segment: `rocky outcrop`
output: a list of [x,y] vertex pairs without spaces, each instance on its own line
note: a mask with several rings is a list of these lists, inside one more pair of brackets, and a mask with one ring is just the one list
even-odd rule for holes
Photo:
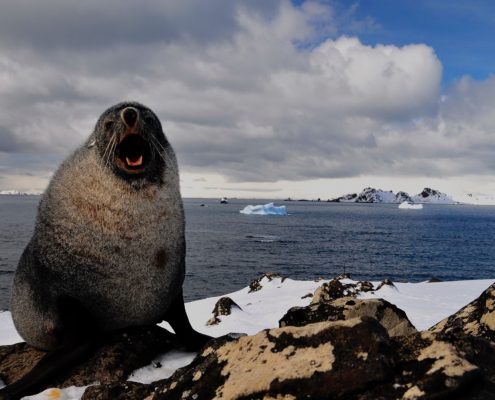
[[265,279],[269,282],[276,278],[280,278],[283,282],[286,278],[276,273],[266,272],[268,273],[265,273],[260,277],[252,281],[249,286],[249,293],[254,292],[259,290],[262,289],[262,281]]
[[337,279],[334,279],[328,282],[323,283],[320,287],[317,288],[313,296],[311,303],[312,304],[323,302],[327,302],[347,295],[345,286]]
[[[132,371],[151,362],[157,355],[177,346],[173,335],[158,327],[138,328],[112,335],[90,359],[52,382],[52,386],[63,387],[73,385],[81,386],[100,382],[86,389],[83,399],[114,400],[142,399],[151,400],[188,399],[296,399],[379,400],[406,399],[486,400],[495,399],[495,345],[494,339],[495,285],[486,290],[480,297],[449,318],[425,332],[416,332],[402,310],[381,299],[364,300],[353,297],[358,291],[358,285],[331,281],[322,285],[319,293],[308,307],[291,308],[280,321],[281,327],[263,331],[251,336],[220,338],[207,344],[189,365],[176,371],[170,378],[148,384],[142,384],[125,381]],[[0,347],[0,378],[9,383],[25,373],[43,354],[23,344]],[[364,290],[372,290],[373,286],[363,282],[359,286]]]
[[230,315],[233,309],[242,310],[240,306],[234,302],[231,298],[227,297],[222,297],[216,303],[212,312],[214,317],[207,321],[207,325],[217,325],[220,321],[219,316],[223,316]]
[[463,334],[478,337],[483,337],[495,343],[495,283],[487,289],[476,299],[451,316],[432,327],[430,331],[434,332],[449,333],[456,335]]
[[393,355],[388,337],[384,329],[372,319],[355,319],[347,321],[317,323],[303,327],[288,327],[262,331],[256,335],[243,337],[238,340],[221,345],[206,347],[189,367],[178,371],[163,385],[157,389],[151,399],[218,399],[309,398],[342,398],[355,392],[365,390],[369,385],[383,381],[391,375],[393,367]]
[[331,321],[346,320],[358,317],[371,317],[377,320],[387,331],[390,337],[409,335],[417,332],[407,317],[404,311],[392,304],[382,299],[361,300],[350,297],[345,297],[328,302],[313,303],[306,307],[293,307],[285,314],[279,322],[280,327],[289,326],[302,326],[313,323],[325,321]]
[[[47,385],[54,387],[85,386],[97,382],[104,384],[107,383],[124,382],[135,369],[148,365],[159,355],[179,346],[175,336],[164,329],[156,326],[129,329],[116,333],[106,339],[104,343],[84,362],[76,367],[65,372]],[[25,343],[20,343],[10,346],[0,346],[0,378],[7,384],[16,381],[26,374],[42,357],[45,353],[35,349]]]
[[[363,317],[344,321],[315,323],[301,327],[287,327],[262,331],[256,335],[244,337],[234,341],[207,346],[189,366],[177,371],[173,376],[157,385],[146,399],[153,400],[184,399],[326,399],[367,400],[384,399],[493,399],[494,390],[492,359],[495,355],[494,347],[482,338],[453,337],[427,332],[394,338],[390,338],[385,329],[373,318]],[[483,358],[476,358],[476,353],[483,353]]]

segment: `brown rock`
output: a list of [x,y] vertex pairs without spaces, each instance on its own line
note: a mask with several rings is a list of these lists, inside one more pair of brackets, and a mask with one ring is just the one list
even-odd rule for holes
[[360,281],[356,284],[356,288],[358,292],[366,292],[375,290],[373,285],[371,282],[367,281]]
[[345,287],[338,279],[333,279],[327,283],[326,282],[316,289],[312,299],[311,304],[322,302],[327,302],[344,296]]
[[[164,329],[157,326],[131,328],[124,331],[115,333],[105,339],[105,343],[101,346],[84,362],[64,372],[52,381],[48,383],[46,387],[84,386],[95,382],[110,383],[125,381],[131,372],[148,364],[156,357],[178,346],[175,336]],[[0,377],[7,385],[17,380],[30,370],[45,353],[35,349],[24,343],[20,343],[10,346],[0,346]]]
[[440,322],[428,330],[433,332],[437,332],[459,334],[465,334],[478,337],[483,337],[495,343],[495,283],[487,289],[476,299],[451,316]]
[[261,289],[262,288],[261,281],[265,278],[269,279],[267,281],[271,281],[275,278],[281,278],[283,283],[286,278],[276,273],[268,272],[266,273],[265,273],[260,277],[254,280],[250,283],[249,288],[250,288],[249,293],[257,291]]
[[230,315],[232,310],[232,309],[236,308],[242,310],[240,306],[235,303],[231,298],[227,297],[222,297],[216,303],[212,312],[214,317],[207,321],[207,325],[211,325],[218,324],[220,321],[219,316],[224,315]]
[[385,279],[380,283],[376,289],[376,290],[380,290],[382,287],[387,286],[394,287],[395,289],[395,286],[391,280],[387,278],[388,279]]
[[494,398],[494,348],[484,338],[452,337],[430,333],[420,333],[390,339],[383,328],[375,319],[365,317],[336,322],[322,322],[299,327],[287,327],[263,331],[256,335],[218,345],[210,345],[187,367],[178,371],[169,379],[156,386],[151,399],[276,399],[314,399],[365,400],[420,399],[477,400]]
[[303,326],[312,323],[326,321],[332,321],[345,320],[358,317],[374,317],[385,328],[391,337],[416,333],[416,330],[407,317],[404,311],[392,304],[382,299],[376,299],[362,300],[349,297],[344,297],[325,303],[313,303],[306,307],[293,307],[285,314],[279,322],[279,326]]
[[317,323],[302,327],[288,327],[262,331],[256,335],[243,337],[237,340],[218,346],[213,345],[204,349],[188,369],[179,370],[159,388],[154,393],[153,399],[230,399],[292,398],[341,398],[388,378],[392,374],[393,366],[392,355],[388,336],[383,328],[373,319],[366,318],[346,321]]
[[86,389],[81,399],[82,400],[126,400],[145,399],[152,391],[152,386],[133,382],[124,382],[126,383],[121,383],[91,386]]

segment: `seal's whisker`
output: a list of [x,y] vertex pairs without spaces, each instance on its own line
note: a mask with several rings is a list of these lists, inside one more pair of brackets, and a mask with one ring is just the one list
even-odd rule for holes
[[151,143],[155,149],[157,153],[162,159],[166,164],[168,164],[168,160],[166,158],[165,154],[162,153],[153,140],[152,139]]
[[110,159],[111,154],[113,153],[114,143],[116,143],[116,135],[117,134],[113,133],[108,143],[103,156],[102,159],[103,159],[105,168],[107,167]]
[[105,150],[101,158],[101,160],[103,163],[103,165],[105,165],[106,155],[110,147],[110,145],[112,141],[113,135],[112,136],[108,142],[106,146]]
[[107,167],[113,154],[114,154],[117,144],[117,142],[116,135],[114,134],[111,139],[112,146],[111,144],[110,150],[107,156],[107,159],[105,165]]

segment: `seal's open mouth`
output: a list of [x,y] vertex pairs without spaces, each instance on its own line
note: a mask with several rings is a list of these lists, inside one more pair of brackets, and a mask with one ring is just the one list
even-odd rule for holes
[[144,168],[149,159],[150,149],[146,140],[140,134],[129,134],[124,137],[117,147],[116,152],[116,160],[119,167],[123,168],[132,173],[137,172],[141,172]]

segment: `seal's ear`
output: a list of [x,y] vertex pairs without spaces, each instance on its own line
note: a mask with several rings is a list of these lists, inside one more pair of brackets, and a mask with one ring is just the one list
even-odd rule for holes
[[96,139],[93,139],[87,146],[87,148],[91,148],[95,146],[96,142]]

